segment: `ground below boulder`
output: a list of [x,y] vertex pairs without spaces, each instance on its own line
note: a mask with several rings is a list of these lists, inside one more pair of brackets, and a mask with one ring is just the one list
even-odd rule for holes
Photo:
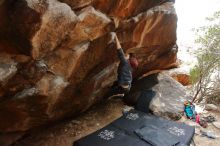
[[24,137],[17,141],[14,141],[14,146],[72,146],[73,142],[89,134],[94,132],[99,129],[107,125],[122,115],[122,110],[125,106],[121,100],[109,100],[109,101],[95,106],[93,107],[88,111],[81,115],[77,118],[70,118],[64,121],[57,123],[46,128],[37,129],[29,133]]
[[[50,125],[48,128],[38,129],[29,133],[29,134],[17,141],[14,141],[14,146],[72,146],[73,142],[93,132],[98,130],[107,125],[122,115],[122,110],[125,106],[121,100],[112,99],[102,104],[93,107],[87,112],[75,119],[74,118],[70,118],[64,121],[60,122],[55,125]],[[210,145],[211,146],[219,146],[220,139],[211,139],[195,134],[194,139],[195,145],[204,146]],[[195,128],[198,130],[214,131],[216,135],[220,135],[220,131],[216,128],[210,124],[206,130],[198,126]],[[184,117],[179,121],[191,125],[196,125]],[[215,112],[217,119],[220,119],[220,114]],[[6,146],[5,144],[0,146]]]

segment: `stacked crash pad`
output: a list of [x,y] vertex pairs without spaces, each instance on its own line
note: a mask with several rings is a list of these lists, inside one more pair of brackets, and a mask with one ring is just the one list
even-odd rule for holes
[[118,119],[114,121],[105,127],[79,140],[74,143],[73,146],[145,146],[149,145],[149,146],[153,145],[158,146],[167,146],[176,145],[178,146],[189,145],[194,134],[195,128],[182,123],[174,122],[157,117],[153,115],[144,113],[136,110],[132,110]]

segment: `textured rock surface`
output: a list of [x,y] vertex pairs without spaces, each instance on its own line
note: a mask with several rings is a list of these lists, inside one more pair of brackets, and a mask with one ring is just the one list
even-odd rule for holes
[[174,78],[174,79],[180,83],[185,86],[191,85],[191,82],[190,75],[189,71],[185,70],[185,69],[180,67],[180,68],[171,69],[167,71],[164,71],[164,72]]
[[[0,28],[0,117],[5,117],[0,119],[0,132],[24,131],[36,126],[50,122],[67,116],[76,115],[84,111],[93,104],[101,99],[104,94],[109,88],[116,78],[117,61],[116,51],[112,44],[107,44],[110,38],[109,32],[116,31],[126,53],[132,52],[136,54],[140,65],[137,72],[137,77],[152,70],[165,69],[176,66],[176,56],[177,50],[172,48],[176,42],[176,26],[177,18],[173,4],[167,0],[77,0],[8,0],[6,1],[0,1],[0,15],[1,21]],[[118,17],[120,26],[116,29],[110,17]]]
[[159,84],[158,84],[152,88],[153,92],[154,90],[156,94],[155,96],[152,100],[150,104],[150,108],[153,112],[154,114],[159,116],[168,118],[173,119],[178,119],[179,114],[183,113],[184,109],[184,101],[188,100],[186,92],[186,89],[179,83],[167,75],[163,74],[159,74],[158,78]]
[[[138,100],[141,96],[147,98],[152,98],[148,96],[153,96],[152,100],[150,101],[145,100],[146,104],[146,105],[142,104],[141,107],[143,111],[145,107],[147,109],[149,108],[155,115],[166,118],[174,120],[177,120],[182,113],[183,113],[184,107],[184,101],[189,99],[187,95],[187,93],[185,87],[168,75],[164,73],[156,73],[158,74],[153,74],[143,78],[137,81],[133,87],[131,89],[131,93],[125,96],[125,102],[130,105],[137,105],[140,100]],[[151,92],[146,92],[146,90],[150,90],[154,91],[149,94],[147,94]]]

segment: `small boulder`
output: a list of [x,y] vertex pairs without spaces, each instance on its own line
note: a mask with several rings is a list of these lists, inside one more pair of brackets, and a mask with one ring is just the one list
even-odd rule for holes
[[219,107],[213,104],[206,104],[205,106],[205,110],[210,111],[219,111]]
[[[146,107],[150,109],[155,115],[169,119],[171,119],[178,120],[182,114],[184,110],[184,100],[188,100],[185,87],[176,81],[171,77],[163,73],[158,73],[160,74],[156,74],[145,77],[139,80],[132,86],[130,94],[125,96],[125,102],[129,104],[130,105],[136,105],[141,94],[142,93],[147,90],[153,90],[155,94],[150,102],[151,103],[146,103]],[[149,107],[147,107],[148,104],[149,104]],[[146,98],[148,98],[147,95]]]
[[185,87],[167,75],[161,73],[158,77],[159,83],[152,88],[152,90],[156,92],[156,94],[154,98],[152,100],[150,104],[150,109],[152,110],[155,115],[161,116],[167,118],[174,119],[178,119],[181,113],[183,113],[184,109],[184,101],[187,100],[187,96]]
[[215,121],[217,122],[213,122],[213,124],[216,128],[220,129],[220,121]]

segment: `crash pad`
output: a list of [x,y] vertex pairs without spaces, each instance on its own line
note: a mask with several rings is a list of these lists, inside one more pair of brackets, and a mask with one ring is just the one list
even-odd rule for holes
[[[189,126],[185,124],[167,120],[150,114],[147,114],[143,112],[135,110],[132,110],[126,114],[111,123],[105,127],[85,137],[78,140],[78,141],[74,142],[73,146],[149,146],[153,145],[151,144],[145,140],[144,140],[134,131],[138,131],[138,129],[143,129],[148,130],[147,127],[157,127],[161,131],[162,129],[163,133],[167,133],[174,137],[176,141],[173,143],[178,143],[177,146],[185,145],[189,145],[194,134],[195,130],[195,128],[191,126]],[[163,138],[168,138],[165,134]],[[143,130],[142,133],[144,133]]]
[[151,102],[151,101],[156,94],[153,90],[149,89],[141,91],[140,95],[135,106],[135,109],[139,111],[146,112],[144,113],[149,113],[150,111],[149,107]]

